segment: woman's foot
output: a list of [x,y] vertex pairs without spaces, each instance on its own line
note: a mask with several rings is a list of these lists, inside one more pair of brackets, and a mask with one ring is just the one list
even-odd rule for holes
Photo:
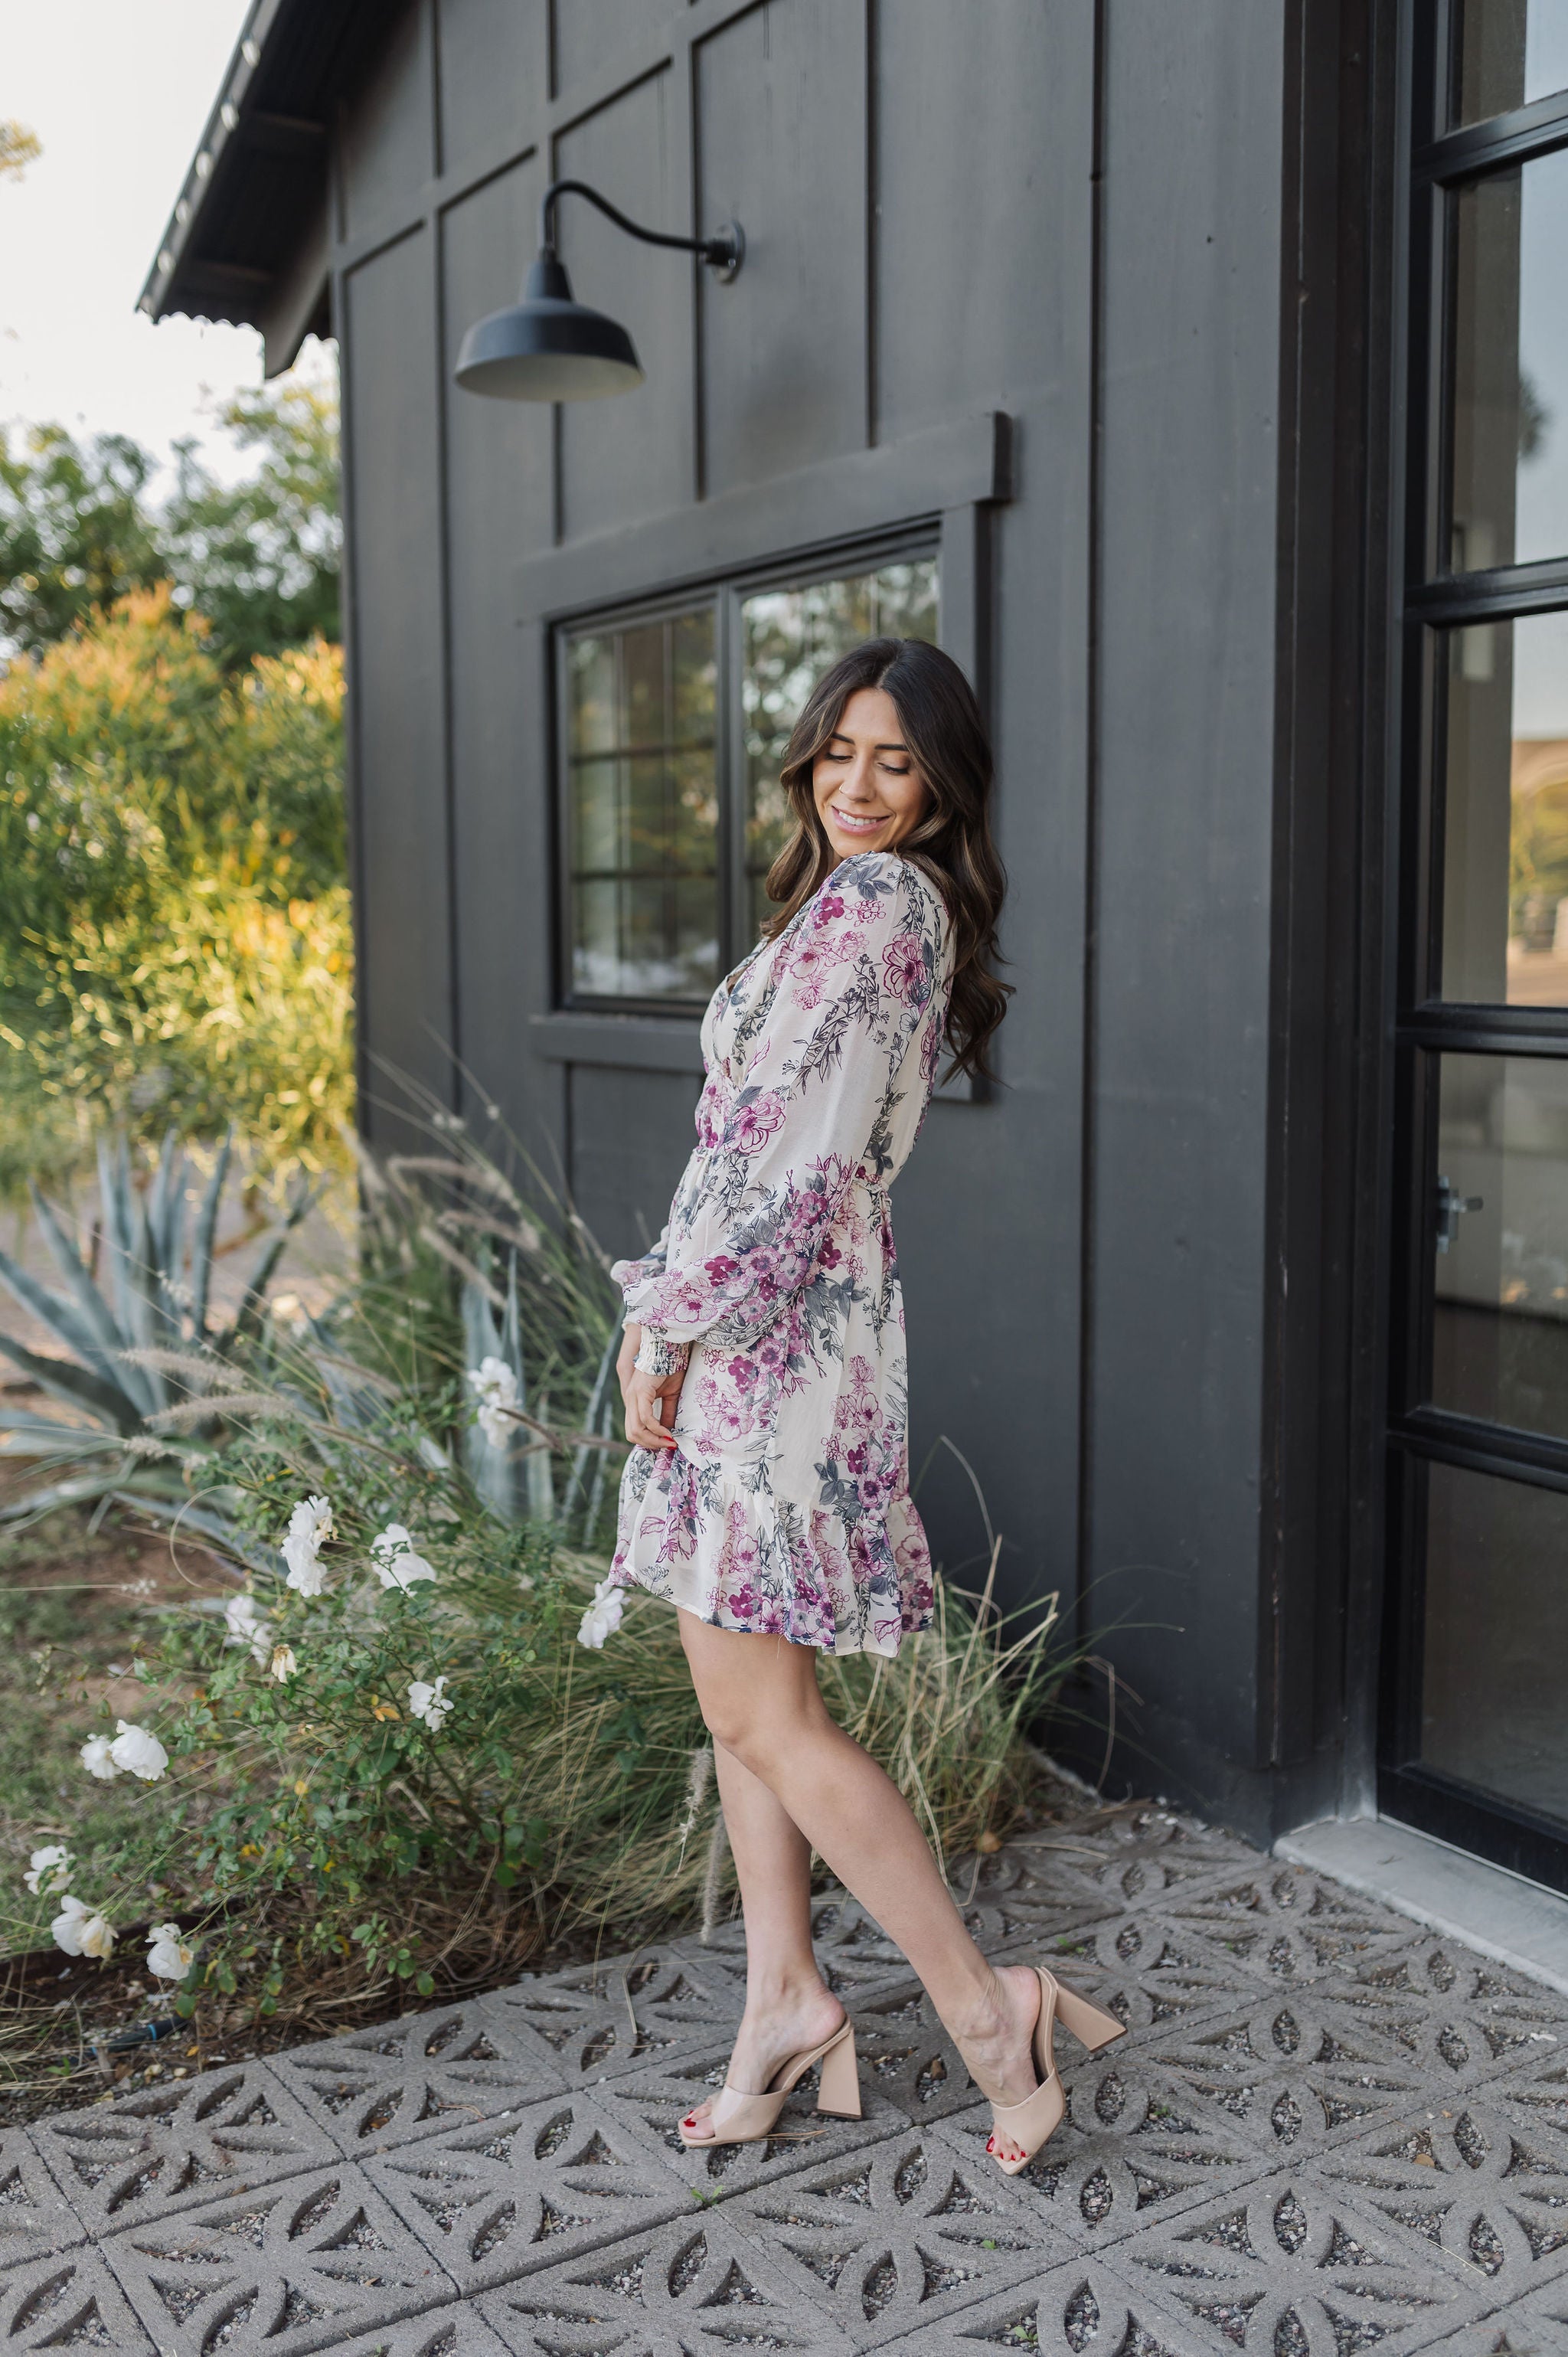
[[[845,2008],[820,1979],[814,1985],[776,1993],[765,2000],[749,1996],[727,2069],[727,2083],[739,2091],[764,2093],[785,2063],[795,2055],[808,2051],[830,2039],[845,2018]],[[713,2139],[707,2125],[714,2099],[710,2097],[695,2106],[681,2124],[683,2134],[693,2143]]]
[[[1040,2083],[1033,2054],[1033,2039],[1039,2014],[1040,1983],[1033,1967],[1001,1965],[993,1970],[993,1989],[960,2029],[948,2024],[964,2062],[986,2098],[998,2108],[1023,2103]],[[999,2161],[1020,2158],[1023,2148],[1004,2134],[994,2132],[986,2147]]]

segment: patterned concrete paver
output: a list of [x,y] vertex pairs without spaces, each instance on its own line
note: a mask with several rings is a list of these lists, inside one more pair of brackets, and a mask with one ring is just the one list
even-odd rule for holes
[[303,2352],[337,2348],[359,2335],[452,2300],[456,2285],[353,2164],[341,2162],[111,2236],[102,2250],[163,2357],[210,2357],[217,2349],[265,2349],[271,2357],[303,2357]]
[[465,2293],[489,2287],[694,2210],[693,2194],[675,2174],[660,2144],[597,2097],[578,2090],[367,2161],[367,2173]]
[[46,2162],[86,2229],[98,2235],[157,2219],[224,2193],[294,2176],[315,2162],[334,2158],[334,2145],[264,2065],[246,2062],[178,2082],[165,2082],[84,2110],[44,2118],[31,2131]]
[[510,2357],[505,2345],[479,2318],[469,2302],[461,2301],[389,2326],[376,2328],[361,2337],[331,2344],[335,2357]]
[[744,1999],[744,1958],[662,1944],[643,1948],[634,1955],[550,1975],[532,1976],[483,2001],[488,2011],[501,2023],[519,2026],[550,2052],[561,2084],[589,2084],[639,2062],[660,2062],[723,2035],[734,2024]]
[[46,2258],[36,2257],[0,2276],[0,2345],[9,2352],[78,2349],[103,2352],[103,2357],[151,2357],[155,2347],[100,2253],[80,2246]]
[[865,2150],[796,2172],[779,2183],[738,2198],[724,2211],[728,2222],[760,2238],[803,2297],[826,2305],[853,2341],[868,2348],[901,2337],[1039,2270],[1045,2250],[1067,2245],[1035,2219],[983,2155],[959,2150],[950,2141],[916,2127]]
[[274,2057],[269,2067],[321,2131],[328,2146],[353,2158],[485,2117],[567,2083],[549,2046],[516,2016],[498,2016],[477,2001],[411,2017]]
[[954,1889],[977,1936],[998,1957],[1040,1957],[1128,2025],[1128,2038],[1092,2058],[1062,2036],[1069,2112],[1058,2134],[1018,2179],[1004,2179],[983,2152],[990,2115],[903,1956],[846,1893],[825,1893],[812,1911],[819,1958],[856,2019],[865,2117],[852,2123],[815,2115],[813,2074],[762,2145],[686,2153],[675,2123],[694,2098],[720,2083],[746,1985],[739,1924],[553,1974],[290,2053],[123,2095],[0,2137],[0,2348],[198,2357],[255,2348],[284,2357],[721,2357],[736,2348],[967,2357],[993,2349],[1101,2357],[1340,2357],[1376,2346],[1393,2357],[1568,2357],[1568,2000],[1305,1869],[1262,1858],[1238,1839],[1153,1807],[1090,1808],[954,1870]]
[[86,2238],[87,2230],[77,2218],[26,2134],[18,2129],[0,2131],[0,2271],[38,2256],[46,2258]]
[[760,2240],[738,2231],[725,2211],[682,2218],[564,2266],[523,2278],[481,2299],[478,2310],[517,2357],[721,2357],[738,2347],[844,2357],[857,2345],[838,2329],[830,2314],[784,2275]]

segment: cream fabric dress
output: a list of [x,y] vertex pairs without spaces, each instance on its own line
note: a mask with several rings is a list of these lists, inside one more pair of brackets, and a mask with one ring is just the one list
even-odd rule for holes
[[702,1026],[706,1079],[696,1114],[697,1141],[660,1243],[644,1257],[615,1265],[628,1318],[668,1342],[692,1346],[670,1451],[634,1450],[623,1474],[614,1581],[639,1585],[723,1629],[773,1633],[827,1652],[897,1653],[903,1634],[927,1627],[933,1608],[929,1551],[908,1489],[907,1360],[888,1191],[920,1131],[937,1069],[951,979],[950,928],[941,899],[919,869],[892,853],[865,853],[843,861],[775,942],[762,944],[715,992]]

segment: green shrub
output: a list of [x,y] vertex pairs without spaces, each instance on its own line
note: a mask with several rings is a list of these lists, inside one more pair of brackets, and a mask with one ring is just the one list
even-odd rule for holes
[[[313,1169],[341,1159],[340,1133],[352,1107],[352,951],[340,798],[342,678],[339,652],[319,641],[226,673],[209,647],[205,625],[174,609],[166,588],[134,594],[91,625],[0,679],[0,1040],[9,1051],[3,1088],[16,1108],[40,1100],[62,1109],[49,1131],[63,1144],[87,1115],[143,1134],[175,1118],[188,1134],[216,1135],[238,1118],[266,1165]],[[16,1139],[16,1112],[1,1125]]]

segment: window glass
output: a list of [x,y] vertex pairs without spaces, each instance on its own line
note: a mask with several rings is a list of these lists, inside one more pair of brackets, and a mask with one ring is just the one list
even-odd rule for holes
[[1453,123],[1469,123],[1506,112],[1568,88],[1568,0],[1464,0],[1459,25],[1459,53],[1454,82]]
[[1445,726],[1442,995],[1450,1000],[1532,1006],[1568,1006],[1568,612],[1465,626],[1439,635]]
[[1561,1572],[1568,1544],[1568,1494],[1435,1463],[1429,1469],[1420,1759],[1427,1767],[1554,1820],[1568,1823],[1568,1716],[1563,1708],[1563,1663],[1568,1656],[1568,1583]]
[[767,873],[789,835],[791,820],[777,777],[788,739],[816,679],[835,659],[866,639],[881,636],[918,638],[935,642],[938,633],[938,565],[934,555],[894,562],[874,570],[799,587],[764,590],[746,597],[742,608],[742,702],[745,737],[746,857],[748,931],[740,950],[750,946],[773,907],[764,888]]
[[1459,572],[1568,555],[1568,150],[1470,185],[1457,193],[1452,310],[1454,343],[1450,565]]
[[1436,1170],[1433,1174],[1434,1305],[1432,1402],[1441,1409],[1568,1439],[1568,1061],[1554,1058],[1455,1054],[1441,1060]]
[[714,607],[709,603],[680,614],[569,633],[565,646],[570,978],[574,991],[588,996],[681,1000],[705,999],[719,973],[718,803],[714,722],[716,677]]

